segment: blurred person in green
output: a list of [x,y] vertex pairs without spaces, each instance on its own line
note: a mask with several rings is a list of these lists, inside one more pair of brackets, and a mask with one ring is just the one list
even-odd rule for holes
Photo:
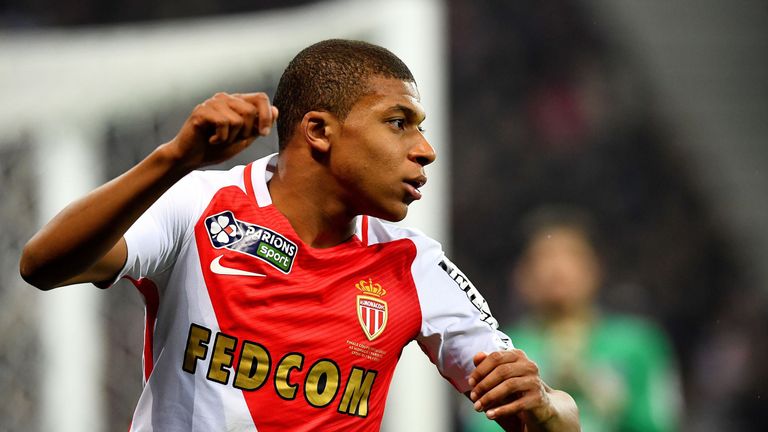
[[[590,216],[580,209],[554,206],[540,209],[532,214],[524,225],[526,246],[512,273],[513,284],[530,313],[506,331],[517,348],[524,350],[539,367],[541,375],[547,382],[571,394],[577,402],[583,432],[631,431],[656,432],[677,431],[681,407],[681,391],[672,351],[666,335],[648,320],[601,310],[597,303],[597,294],[603,282],[603,270]],[[464,417],[465,430],[478,432],[501,430],[479,412]]]

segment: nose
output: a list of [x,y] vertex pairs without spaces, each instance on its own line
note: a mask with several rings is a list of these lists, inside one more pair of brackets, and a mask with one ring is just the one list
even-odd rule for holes
[[419,135],[418,141],[412,148],[409,154],[409,159],[414,161],[423,166],[429,165],[436,160],[436,153],[434,149],[423,135]]

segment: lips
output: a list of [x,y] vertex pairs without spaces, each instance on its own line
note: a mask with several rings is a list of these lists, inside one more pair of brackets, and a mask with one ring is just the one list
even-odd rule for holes
[[427,177],[422,175],[417,177],[410,179],[403,180],[406,186],[406,189],[411,197],[415,200],[421,199],[422,195],[419,189],[425,185],[427,181]]

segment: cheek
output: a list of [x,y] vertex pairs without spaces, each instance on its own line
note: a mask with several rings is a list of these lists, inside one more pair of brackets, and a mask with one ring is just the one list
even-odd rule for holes
[[407,160],[407,155],[402,154],[400,144],[390,132],[374,126],[367,129],[358,128],[353,132],[345,134],[334,155],[335,171],[345,186],[354,191],[364,192],[368,195],[380,195],[389,191],[393,194],[397,186],[397,177],[401,174],[403,161]]
[[377,160],[370,157],[364,153],[362,154],[358,153],[339,161],[335,168],[336,178],[346,191],[355,197],[355,200],[364,199],[380,193],[382,186],[382,174],[385,170]]
[[389,154],[378,149],[372,149],[366,148],[359,152],[352,158],[348,159],[345,171],[364,182],[371,183],[383,182],[397,175],[399,168],[396,156]]

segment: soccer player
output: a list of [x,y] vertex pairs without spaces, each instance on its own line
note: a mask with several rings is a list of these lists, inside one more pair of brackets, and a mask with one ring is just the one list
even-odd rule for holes
[[[576,407],[571,396],[548,387],[524,353],[511,347],[477,290],[444,255],[439,244],[418,232],[384,223],[404,219],[409,204],[421,198],[420,187],[426,183],[425,167],[436,158],[419,125],[426,118],[412,74],[396,56],[380,47],[357,41],[329,40],[307,47],[291,61],[280,80],[272,106],[266,94],[217,94],[196,107],[177,134],[133,168],[67,207],[28,242],[19,265],[23,278],[42,290],[83,281],[107,287],[120,277],[130,278],[146,298],[147,315],[144,357],[145,385],[130,429],[136,431],[300,430],[305,431],[378,430],[387,392],[402,347],[415,338],[442,375],[474,402],[475,407],[510,430],[579,430]],[[230,158],[269,132],[277,121],[279,153],[224,172],[194,170]]]

